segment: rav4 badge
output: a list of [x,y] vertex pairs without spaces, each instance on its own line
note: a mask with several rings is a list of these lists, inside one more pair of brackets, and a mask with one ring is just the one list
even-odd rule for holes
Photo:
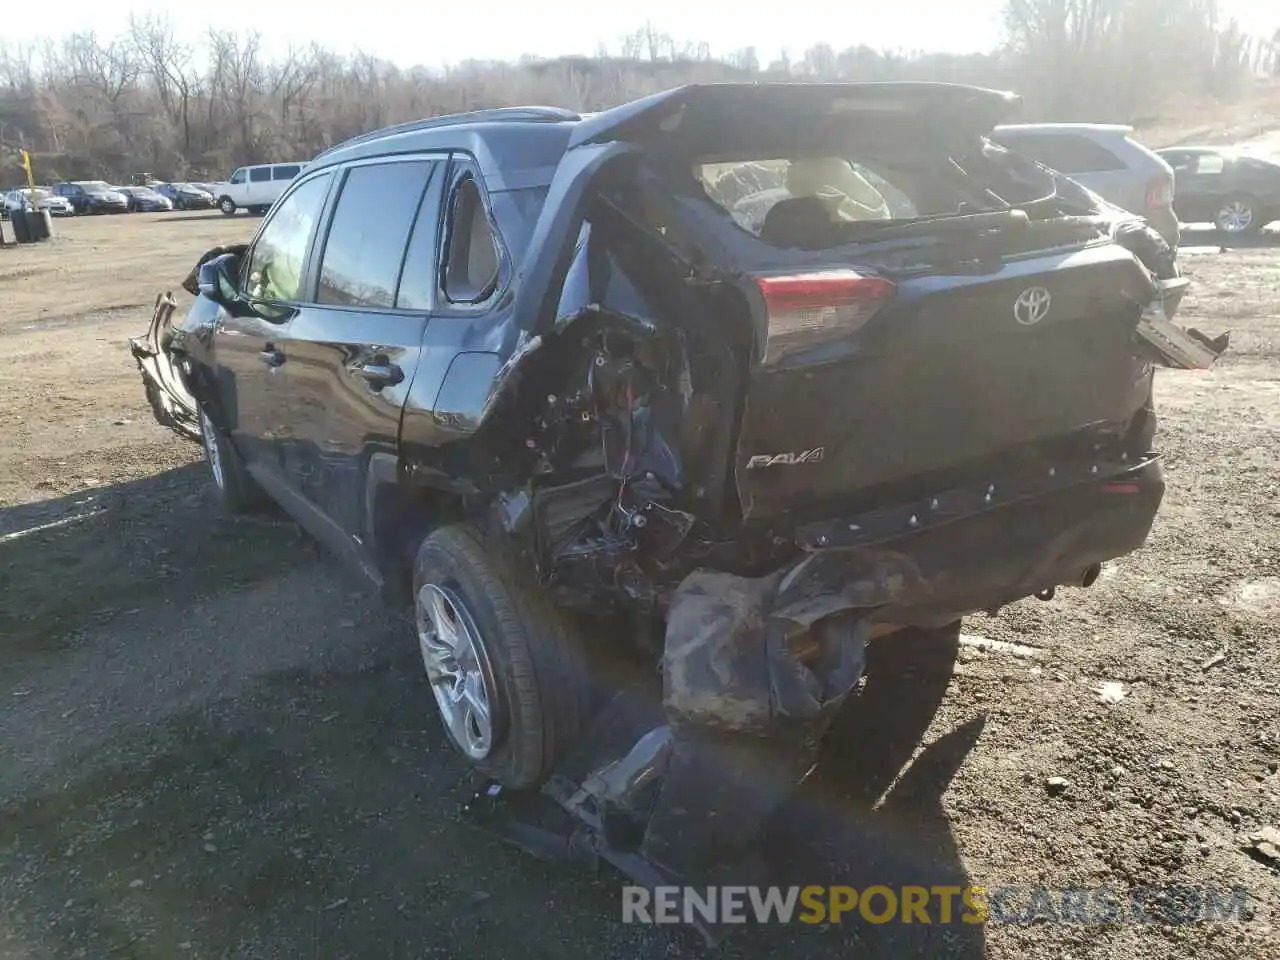
[[783,465],[787,466],[822,462],[825,451],[825,447],[818,447],[813,449],[797,452],[787,452],[774,455],[755,455],[751,457],[746,465],[746,469],[753,469]]

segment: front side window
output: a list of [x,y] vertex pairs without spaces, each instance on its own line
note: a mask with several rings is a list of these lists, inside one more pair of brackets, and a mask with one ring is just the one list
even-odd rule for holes
[[444,293],[451,302],[458,304],[473,304],[483,302],[493,291],[498,280],[499,262],[496,239],[485,210],[482,196],[474,178],[467,176],[457,184],[451,202],[443,284]]
[[232,184],[243,184],[246,180],[246,171],[244,168],[240,168],[233,173],[228,182]]
[[244,290],[251,299],[282,302],[297,300],[301,294],[302,268],[316,221],[323,207],[332,174],[324,173],[301,184],[274,208],[252,248],[244,275]]
[[321,262],[317,302],[326,304],[359,305],[390,308],[394,304],[398,279],[412,225],[434,164],[428,159],[353,167],[347,174],[330,223]]
[[265,182],[271,179],[271,167],[255,167],[249,169],[249,178],[250,182]]

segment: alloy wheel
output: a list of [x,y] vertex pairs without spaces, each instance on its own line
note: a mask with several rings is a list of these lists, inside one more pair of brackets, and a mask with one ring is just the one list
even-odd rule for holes
[[216,435],[216,429],[208,416],[207,412],[202,409],[200,413],[201,435],[206,455],[214,481],[219,490],[225,490],[225,474]]
[[1247,202],[1240,200],[1233,200],[1224,205],[1217,215],[1216,224],[1220,230],[1227,233],[1236,234],[1245,232],[1252,226],[1255,214],[1252,208]]
[[443,722],[451,738],[466,757],[473,761],[484,761],[496,747],[497,713],[496,686],[490,660],[474,618],[457,592],[445,585],[429,583],[419,589],[415,602],[416,622],[423,663]]

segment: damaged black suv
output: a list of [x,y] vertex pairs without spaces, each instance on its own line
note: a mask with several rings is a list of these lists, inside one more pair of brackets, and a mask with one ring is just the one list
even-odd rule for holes
[[[1143,545],[1165,489],[1153,447],[1153,366],[1208,366],[1226,344],[1168,323],[1185,286],[1168,245],[1142,222],[1046,168],[990,142],[985,135],[1018,103],[1012,94],[942,83],[691,85],[589,116],[551,108],[496,109],[405,124],[350,140],[317,157],[280,199],[247,246],[210,250],[189,279],[195,306],[176,324],[172,297],[160,298],[150,333],[131,342],[158,419],[202,443],[221,502],[237,512],[271,499],[388,593],[412,601],[427,677],[448,733],[465,758],[506,789],[548,788],[563,808],[667,874],[688,850],[671,819],[739,799],[707,779],[706,751],[781,743],[782,763],[725,765],[798,780],[828,719],[860,678],[866,641],[908,626],[929,628],[1096,577],[1100,564]],[[648,712],[609,747],[581,754],[612,691],[593,683],[592,652],[622,646],[640,654],[658,691]]]

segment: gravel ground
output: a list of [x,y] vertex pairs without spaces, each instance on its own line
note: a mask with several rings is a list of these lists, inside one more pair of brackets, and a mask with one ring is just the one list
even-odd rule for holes
[[[0,252],[0,333],[9,361],[0,373],[0,910],[0,955],[7,958],[342,957],[685,957],[701,953],[696,941],[659,929],[620,924],[619,878],[535,861],[462,824],[457,815],[467,778],[435,719],[410,635],[289,522],[225,520],[209,504],[199,452],[152,423],[123,340],[144,327],[159,276],[176,284],[203,248],[249,234],[254,220],[138,214],[57,223],[54,243]],[[1280,658],[1275,641],[1280,608],[1280,243],[1227,251],[1198,247],[1183,258],[1194,283],[1182,316],[1210,334],[1234,330],[1231,351],[1211,373],[1160,373],[1157,388],[1170,492],[1146,549],[1107,567],[1097,585],[968,620],[953,670],[950,650],[908,638],[877,645],[865,697],[851,708],[819,773],[778,825],[773,842],[794,882],[1140,887],[1173,884],[1248,888],[1249,920],[1206,924],[837,925],[827,929],[769,929],[731,938],[722,956],[1081,958],[1276,957],[1280,864],[1247,838],[1280,822]]]

